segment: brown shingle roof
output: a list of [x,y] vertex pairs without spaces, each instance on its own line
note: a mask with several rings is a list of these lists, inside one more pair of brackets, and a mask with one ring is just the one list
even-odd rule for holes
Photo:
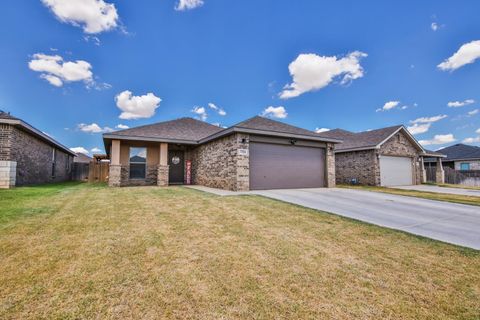
[[251,129],[256,130],[269,131],[292,134],[310,136],[315,137],[319,137],[315,132],[294,126],[270,119],[258,116],[248,119],[237,124],[232,127],[238,128]]
[[0,111],[0,119],[13,120],[20,120],[17,118],[12,116],[8,113],[1,110]]
[[117,136],[124,136],[144,138],[152,138],[172,140],[179,140],[196,141],[221,131],[224,130],[217,126],[212,125],[208,123],[191,118],[181,118],[179,119],[151,124],[109,133],[108,136],[112,135]]
[[355,133],[340,129],[336,129],[319,134],[320,136],[328,138],[335,138],[344,141],[340,144],[336,145],[336,150],[338,151],[356,149],[364,149],[373,148],[382,142],[398,130],[404,126],[398,125],[379,129]]

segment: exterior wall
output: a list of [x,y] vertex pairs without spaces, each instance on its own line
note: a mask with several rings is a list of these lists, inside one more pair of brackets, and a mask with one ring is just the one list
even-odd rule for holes
[[54,147],[46,143],[30,134],[10,125],[0,125],[0,150],[1,172],[0,184],[6,186],[7,172],[9,172],[8,182],[10,186],[16,185],[18,186],[70,180],[73,163],[73,156],[56,148],[55,173],[52,177],[53,152]]
[[335,160],[336,180],[337,184],[351,184],[352,179],[356,179],[358,184],[367,185],[379,185],[380,179],[379,162],[375,150],[364,150],[360,151],[339,153],[335,153]]
[[327,143],[326,152],[326,187],[331,188],[335,187],[336,185],[336,166],[335,161],[334,144]]
[[[143,144],[140,142],[129,143],[125,141],[121,141],[120,146],[120,165],[110,165],[109,185],[114,187],[127,186],[136,186],[157,185],[158,183],[157,179],[159,171],[159,146]],[[146,179],[130,179],[130,147],[147,147]],[[168,176],[168,170],[167,172],[167,178]]]
[[454,166],[455,170],[461,170],[461,164],[464,163],[469,163],[470,165],[470,170],[480,170],[480,160],[467,160],[465,161],[456,161],[454,162]]
[[413,179],[412,183],[417,184],[421,184],[422,180],[422,170],[419,155],[419,151],[416,147],[407,137],[402,131],[393,136],[387,141],[377,150],[367,150],[350,152],[336,153],[335,157],[336,165],[336,181],[340,184],[350,184],[352,178],[356,178],[359,184],[381,186],[379,156],[394,156],[411,157],[412,161]]
[[[192,149],[186,157],[192,161],[192,183],[210,187],[226,189],[236,191],[242,191],[249,190],[249,155],[248,150],[249,148],[248,135],[236,133],[210,142]],[[245,154],[239,154],[238,149],[247,150]]]
[[392,156],[396,156],[411,157],[412,161],[413,179],[412,184],[422,184],[422,170],[419,155],[419,151],[416,146],[412,143],[402,131],[400,131],[383,144],[380,149],[379,152],[380,155]]

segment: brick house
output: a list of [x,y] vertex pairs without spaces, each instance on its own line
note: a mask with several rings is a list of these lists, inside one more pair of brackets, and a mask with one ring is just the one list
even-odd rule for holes
[[193,184],[238,191],[258,189],[315,187],[333,187],[335,183],[335,168],[334,145],[338,140],[319,136],[314,132],[269,119],[257,116],[227,128],[222,128],[191,118],[184,118],[103,134],[104,144],[111,161],[109,179],[109,186],[154,185],[164,186],[174,184]]
[[0,188],[10,188],[15,186],[19,186],[63,181],[70,180],[73,159],[76,154],[49,136],[25,122],[4,112],[0,111]]
[[[460,171],[480,171],[480,147],[462,144],[456,144],[451,146],[443,148],[439,151],[447,157],[442,159],[442,163],[444,167],[448,167],[455,170]],[[426,158],[425,161],[426,166],[436,167],[436,159],[430,158]]]
[[342,143],[336,145],[335,152],[336,174],[336,183],[341,184],[347,184],[356,183],[364,185],[381,186],[408,185],[424,183],[426,178],[424,163],[424,157],[434,157],[440,164],[437,170],[438,181],[444,181],[444,174],[440,159],[445,156],[434,151],[425,150],[403,125],[389,127],[356,133],[340,129],[332,130],[319,134],[323,137],[342,140]]

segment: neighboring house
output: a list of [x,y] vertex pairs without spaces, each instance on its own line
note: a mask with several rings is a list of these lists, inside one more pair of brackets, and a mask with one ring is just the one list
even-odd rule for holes
[[[419,184],[426,181],[426,175],[423,164],[423,157],[428,156],[438,158],[444,155],[434,152],[425,150],[403,125],[356,133],[340,129],[336,129],[318,134],[323,137],[342,140],[342,143],[336,145],[335,150],[336,174],[336,183],[341,184],[348,184],[352,183],[377,186],[387,186]],[[443,181],[443,170],[440,165],[438,169],[438,178]]]
[[338,140],[318,136],[314,132],[269,119],[257,116],[225,129],[191,118],[184,118],[103,134],[104,144],[111,161],[109,180],[109,186],[148,185],[193,184],[238,191],[258,189],[316,187],[333,187],[335,183],[334,145]]
[[12,116],[8,113],[0,111],[0,188],[7,188],[18,186],[70,180],[73,160],[76,154],[55,140],[51,137],[18,118]]
[[93,159],[90,157],[82,153],[76,153],[76,155],[74,159],[74,163],[84,163],[89,164]]
[[[480,170],[480,147],[467,145],[463,144],[457,144],[438,150],[443,154],[447,156],[441,160],[444,167],[449,167],[458,171],[471,171]],[[435,159],[425,159],[426,166],[436,166],[436,162]]]

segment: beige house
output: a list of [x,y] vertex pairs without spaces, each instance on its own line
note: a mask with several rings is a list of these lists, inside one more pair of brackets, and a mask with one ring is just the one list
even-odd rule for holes
[[175,184],[195,184],[231,190],[246,190],[284,188],[331,187],[335,186],[335,169],[334,144],[340,142],[336,139],[321,137],[314,132],[269,119],[257,116],[227,128],[223,128],[190,118],[184,118],[103,134],[105,148],[111,160],[109,182],[110,186],[154,185],[165,186]]

